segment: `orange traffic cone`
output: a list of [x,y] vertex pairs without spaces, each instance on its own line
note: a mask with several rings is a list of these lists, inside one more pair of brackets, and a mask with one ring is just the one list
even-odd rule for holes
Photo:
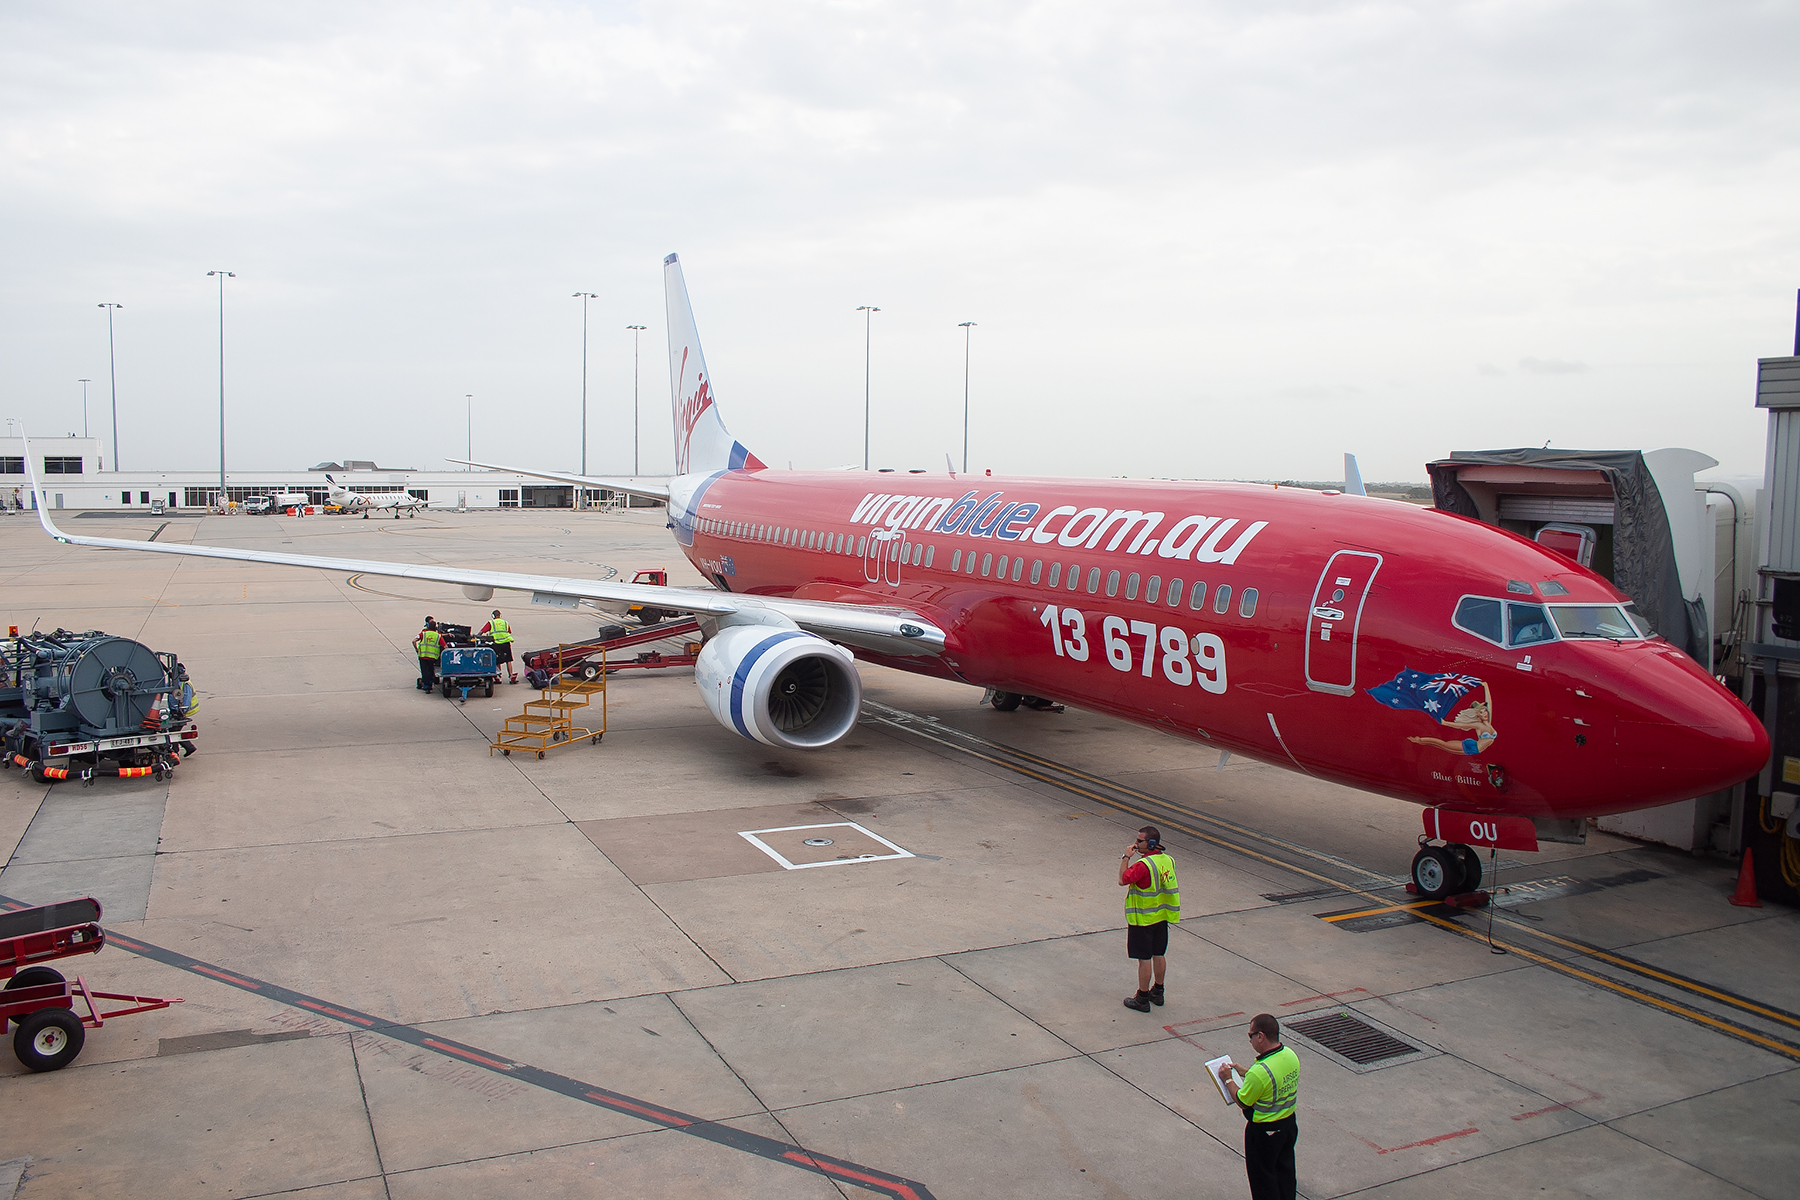
[[1752,907],[1762,907],[1762,903],[1758,897],[1755,885],[1753,859],[1751,850],[1746,848],[1735,893],[1730,899],[1730,903],[1735,906]]

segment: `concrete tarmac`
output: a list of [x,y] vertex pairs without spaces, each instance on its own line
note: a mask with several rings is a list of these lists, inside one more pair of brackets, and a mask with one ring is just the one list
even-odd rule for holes
[[[1298,1176],[1303,1196],[1789,1197],[1800,1174],[1800,916],[1781,907],[1732,908],[1730,867],[1610,836],[1499,859],[1502,905],[1490,916],[1421,905],[1400,889],[1419,827],[1417,808],[1240,759],[1083,711],[996,713],[975,690],[865,666],[865,719],[848,739],[823,753],[780,753],[717,726],[694,693],[691,669],[622,673],[609,684],[604,738],[533,755],[489,755],[489,738],[534,693],[523,683],[461,704],[418,692],[411,642],[425,615],[476,625],[501,606],[527,648],[591,636],[597,616],[531,606],[521,594],[474,605],[454,586],[60,546],[28,518],[0,518],[0,624],[105,630],[181,656],[201,697],[199,751],[170,779],[36,785],[17,769],[0,773],[0,896],[34,905],[91,893],[104,904],[109,947],[67,965],[97,989],[186,998],[170,1009],[107,1022],[66,1070],[35,1076],[0,1054],[0,1196],[371,1197],[1230,1197],[1245,1195],[1241,1116],[1222,1102],[1201,1065],[1220,1053],[1246,1060],[1248,1015],[1274,1012],[1303,1063]],[[214,517],[168,522],[158,539],[596,576],[664,565],[675,582],[698,582],[653,513],[504,512],[408,519]],[[1167,1006],[1133,1013],[1117,859],[1146,820],[1161,825],[1180,870],[1184,917],[1171,940]],[[1370,1063],[1288,1024],[1343,1013],[1393,1041]],[[81,533],[147,538],[160,519],[64,515]]]

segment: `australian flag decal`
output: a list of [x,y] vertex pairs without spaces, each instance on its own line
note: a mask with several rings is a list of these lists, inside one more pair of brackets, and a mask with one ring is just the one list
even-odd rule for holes
[[721,573],[725,575],[735,577],[735,565],[733,556],[727,555],[722,555],[720,559],[721,565]]
[[1369,695],[1392,709],[1419,711],[1438,718],[1444,716],[1464,694],[1482,686],[1483,681],[1471,675],[1451,673],[1429,674],[1407,668],[1399,672],[1392,681],[1367,689]]

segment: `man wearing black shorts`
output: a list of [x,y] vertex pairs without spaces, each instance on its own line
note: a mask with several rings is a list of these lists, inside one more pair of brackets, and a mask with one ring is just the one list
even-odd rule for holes
[[1164,986],[1169,926],[1179,921],[1180,906],[1178,884],[1173,861],[1163,848],[1158,830],[1152,825],[1141,828],[1131,850],[1121,857],[1118,882],[1127,889],[1128,956],[1138,962],[1138,985],[1136,993],[1122,1002],[1128,1008],[1145,1013],[1165,1003]]

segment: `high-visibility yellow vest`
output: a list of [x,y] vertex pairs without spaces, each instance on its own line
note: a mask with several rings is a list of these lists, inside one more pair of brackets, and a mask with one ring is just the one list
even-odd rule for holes
[[442,643],[442,637],[439,631],[435,629],[427,629],[422,632],[418,645],[418,656],[422,658],[436,659],[440,658]]
[[1243,1087],[1238,1092],[1240,1104],[1250,1109],[1250,1119],[1258,1124],[1278,1121],[1294,1113],[1297,1105],[1299,1062],[1293,1051],[1285,1046],[1260,1057],[1247,1073]]
[[490,629],[493,642],[497,645],[509,643],[513,640],[509,625],[504,619],[496,618],[490,622]]
[[1150,887],[1142,888],[1132,885],[1127,886],[1126,907],[1128,925],[1148,925],[1161,922],[1178,923],[1180,908],[1178,884],[1174,865],[1167,853],[1159,852],[1141,859],[1148,867],[1151,874]]

